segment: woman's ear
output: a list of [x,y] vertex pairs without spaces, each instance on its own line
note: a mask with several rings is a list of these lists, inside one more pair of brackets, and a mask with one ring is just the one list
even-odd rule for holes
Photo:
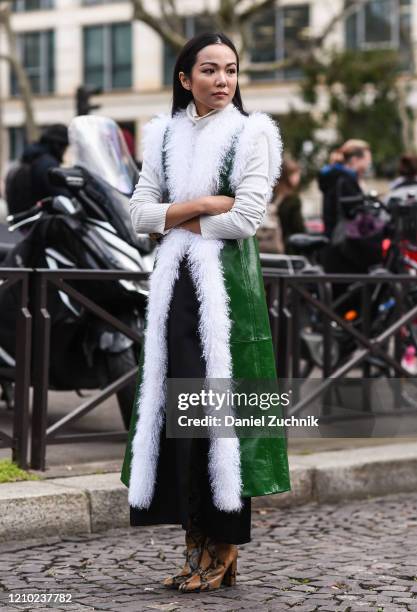
[[190,79],[186,76],[184,72],[180,71],[178,75],[183,88],[189,91],[191,90],[191,84]]

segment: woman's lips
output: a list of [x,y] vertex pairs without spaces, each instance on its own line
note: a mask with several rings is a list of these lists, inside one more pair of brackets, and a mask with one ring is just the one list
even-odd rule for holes
[[219,97],[227,97],[228,94],[223,92],[217,92],[213,94],[214,96]]

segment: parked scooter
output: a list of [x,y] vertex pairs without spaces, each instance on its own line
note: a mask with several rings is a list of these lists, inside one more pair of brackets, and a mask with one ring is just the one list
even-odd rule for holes
[[[18,230],[14,233],[10,233],[6,224],[0,222],[0,268],[4,266],[3,262],[12,249],[23,239],[23,235]],[[14,386],[12,381],[12,377],[8,378],[4,377],[0,377],[0,402],[5,403],[7,410],[12,410],[14,406]],[[0,343],[0,368],[15,368],[15,360],[2,348]]]
[[[8,219],[10,232],[18,229],[25,232],[25,238],[7,254],[1,265],[7,267],[48,268],[52,270],[88,269],[95,270],[116,269],[140,272],[151,272],[153,265],[153,243],[148,237],[136,235],[132,228],[129,213],[129,198],[138,179],[138,171],[128,151],[119,128],[111,119],[95,116],[82,116],[74,119],[69,128],[69,136],[74,154],[74,167],[53,169],[50,176],[56,185],[61,185],[73,197],[59,196],[43,200],[27,211]],[[137,362],[138,350],[130,339],[87,310],[67,294],[50,286],[48,296],[48,309],[51,319],[51,333],[49,387],[56,390],[74,390],[103,388],[133,368]],[[68,283],[136,331],[143,332],[145,307],[148,291],[148,281],[119,280],[115,281],[73,280]],[[14,325],[17,302],[13,288],[4,291],[0,289],[0,361],[13,360],[15,339]],[[116,393],[125,426],[128,429],[136,386],[134,381]]]

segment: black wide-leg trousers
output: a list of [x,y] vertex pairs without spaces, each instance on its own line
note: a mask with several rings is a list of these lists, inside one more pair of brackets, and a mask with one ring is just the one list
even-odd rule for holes
[[[251,513],[251,498],[243,498],[243,508],[237,512],[222,512],[214,506],[208,471],[208,460],[209,440],[205,438],[183,439],[166,438],[164,425],[161,431],[159,456],[154,497],[150,506],[146,511],[130,507],[130,521],[132,526],[159,524],[181,524],[184,530],[192,524],[216,541],[234,544],[242,544],[250,541]],[[188,267],[186,257],[180,263],[179,276],[174,286],[167,327],[168,378],[205,378],[206,370],[198,328],[199,319],[198,312],[199,304]]]

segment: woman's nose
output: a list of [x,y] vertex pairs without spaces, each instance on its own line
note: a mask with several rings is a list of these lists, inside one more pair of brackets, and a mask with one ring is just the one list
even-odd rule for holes
[[217,86],[224,86],[226,83],[226,76],[224,73],[220,73],[218,76],[216,83]]

